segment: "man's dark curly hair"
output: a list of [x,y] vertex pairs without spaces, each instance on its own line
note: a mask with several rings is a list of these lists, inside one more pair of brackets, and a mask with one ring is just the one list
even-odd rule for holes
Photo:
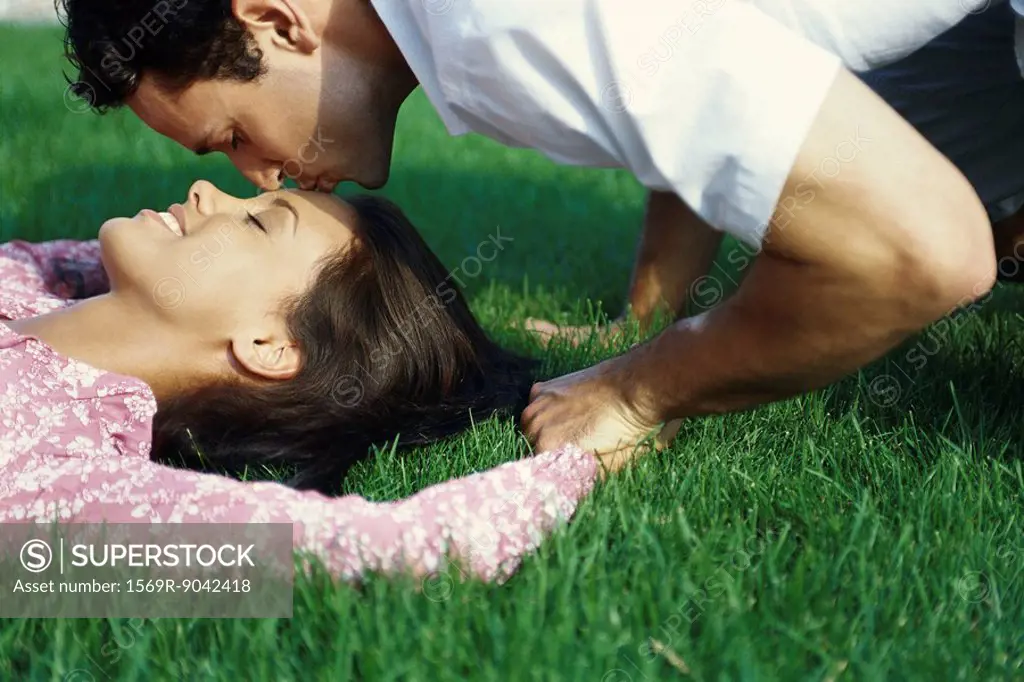
[[68,78],[73,93],[86,100],[97,112],[119,107],[135,92],[144,74],[151,76],[162,86],[174,93],[199,80],[217,79],[251,81],[265,74],[261,53],[252,36],[233,14],[230,0],[56,0],[58,13],[66,29],[65,55],[78,72],[74,79]]

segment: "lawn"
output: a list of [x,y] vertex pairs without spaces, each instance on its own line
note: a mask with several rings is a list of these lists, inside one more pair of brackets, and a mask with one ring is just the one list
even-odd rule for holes
[[[688,420],[674,445],[598,486],[569,525],[557,532],[505,586],[439,580],[419,587],[412,579],[373,579],[359,589],[319,579],[299,580],[292,620],[7,620],[0,630],[0,680],[447,680],[639,682],[647,680],[1024,680],[1024,350],[1023,291],[1001,286],[983,304],[938,324],[867,369],[825,390],[741,414]],[[383,192],[404,207],[449,268],[464,267],[464,282],[475,312],[501,342],[540,357],[543,352],[511,324],[533,314],[583,323],[621,309],[642,211],[642,189],[623,173],[557,167],[533,152],[508,150],[480,137],[449,139],[424,97],[417,94],[402,111],[393,177]],[[0,238],[91,238],[104,219],[178,201],[198,177],[249,197],[254,191],[222,157],[199,159],[145,129],[127,112],[97,117],[66,96],[59,28],[0,28]],[[434,483],[525,455],[528,449],[509,424],[492,420],[457,438],[402,458],[388,450],[376,453],[348,477],[345,490],[379,500],[403,497]],[[730,241],[695,304],[710,306],[733,285],[743,253]],[[591,344],[544,353],[544,376],[560,374],[622,350]],[[497,230],[512,242],[479,269],[461,266]]]

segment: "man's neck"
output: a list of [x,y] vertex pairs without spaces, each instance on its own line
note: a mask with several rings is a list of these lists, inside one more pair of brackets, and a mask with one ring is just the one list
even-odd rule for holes
[[[419,82],[397,42],[371,0],[363,0],[366,16],[362,17],[371,29],[364,34],[372,45],[372,54],[367,55],[385,71],[388,83],[393,84],[392,90],[400,104],[418,87]],[[386,0],[391,3],[399,0]]]

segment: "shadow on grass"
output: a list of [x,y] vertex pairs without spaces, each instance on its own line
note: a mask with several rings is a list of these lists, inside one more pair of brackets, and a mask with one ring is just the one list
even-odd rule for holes
[[848,380],[836,385],[828,394],[829,408],[842,412],[852,409],[856,403],[873,429],[879,432],[900,432],[910,424],[927,436],[944,438],[959,446],[1010,459],[1021,459],[1024,455],[1024,328],[1018,312],[1024,287],[1016,292],[1016,302],[1008,297],[980,315],[969,329],[941,344],[933,333],[923,332],[863,371],[858,380]]

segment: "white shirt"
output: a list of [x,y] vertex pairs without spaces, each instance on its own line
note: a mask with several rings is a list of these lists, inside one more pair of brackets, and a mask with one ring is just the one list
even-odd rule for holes
[[556,162],[569,165],[626,168],[649,189],[675,192],[707,222],[749,243],[759,245],[795,159],[840,68],[865,69],[900,58],[960,21],[965,16],[999,0],[544,0],[373,0],[373,4],[451,135],[478,132],[509,146],[533,148]]

